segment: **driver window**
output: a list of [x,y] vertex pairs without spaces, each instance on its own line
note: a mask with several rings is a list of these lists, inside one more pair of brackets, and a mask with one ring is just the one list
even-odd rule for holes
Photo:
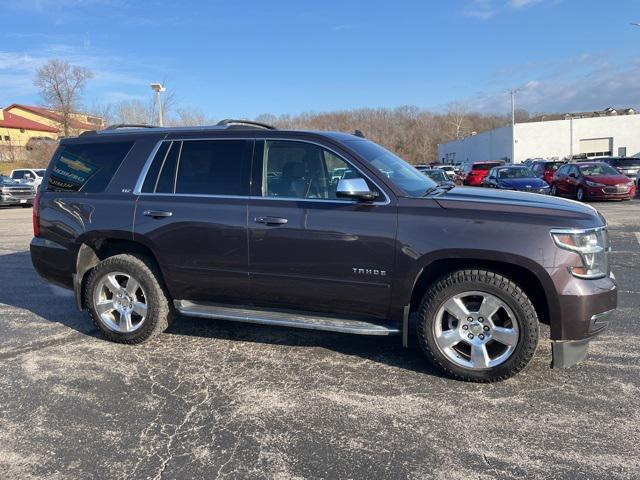
[[272,197],[311,199],[339,199],[336,195],[336,189],[339,179],[361,177],[350,165],[333,153],[317,145],[305,142],[285,141],[266,141],[265,145],[263,173],[263,196]]

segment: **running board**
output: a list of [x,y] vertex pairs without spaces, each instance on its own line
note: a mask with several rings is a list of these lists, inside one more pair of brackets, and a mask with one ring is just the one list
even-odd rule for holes
[[174,304],[177,311],[184,316],[218,319],[248,323],[280,326],[313,330],[318,330],[365,335],[396,335],[401,333],[399,327],[391,323],[373,322],[344,318],[329,317],[316,314],[256,308],[240,308],[208,303],[199,303],[183,300],[175,300]]

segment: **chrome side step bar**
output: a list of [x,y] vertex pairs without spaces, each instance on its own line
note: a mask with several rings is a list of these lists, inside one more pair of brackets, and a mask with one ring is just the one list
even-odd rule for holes
[[344,318],[336,318],[317,314],[274,310],[276,309],[248,308],[240,308],[217,304],[194,302],[183,300],[175,300],[174,304],[177,311],[184,316],[227,320],[248,323],[327,331],[365,335],[395,335],[400,334],[400,326],[391,323],[373,322]]

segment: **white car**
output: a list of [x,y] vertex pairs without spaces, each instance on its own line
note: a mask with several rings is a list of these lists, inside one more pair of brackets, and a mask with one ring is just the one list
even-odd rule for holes
[[44,169],[16,169],[12,170],[9,176],[14,180],[20,183],[30,185],[37,189],[41,183],[46,170]]
[[445,172],[450,179],[454,179],[456,175],[455,167],[452,165],[439,165],[438,168],[439,168]]

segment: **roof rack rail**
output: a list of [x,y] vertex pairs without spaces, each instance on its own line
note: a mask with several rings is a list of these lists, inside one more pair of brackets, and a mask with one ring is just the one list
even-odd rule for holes
[[121,124],[115,124],[107,126],[104,130],[115,130],[125,128],[159,128],[158,126],[140,123],[135,123],[129,124],[123,123]]
[[217,126],[226,126],[229,128],[261,128],[271,130],[276,130],[276,127],[262,123],[252,121],[244,120],[228,119],[224,119],[217,123]]

